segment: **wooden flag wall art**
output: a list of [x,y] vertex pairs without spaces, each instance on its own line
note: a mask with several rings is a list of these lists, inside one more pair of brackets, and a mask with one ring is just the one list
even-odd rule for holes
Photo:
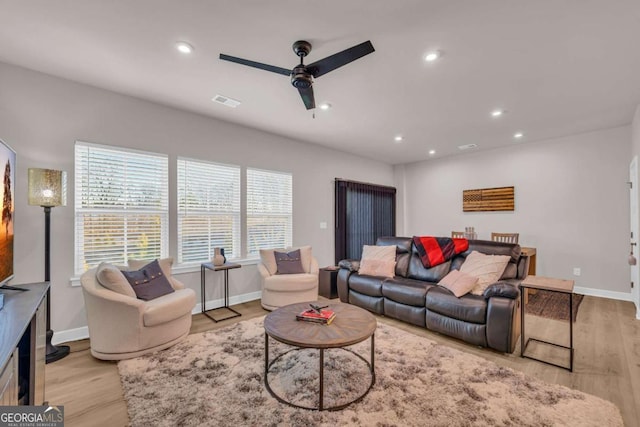
[[463,190],[463,212],[469,212],[494,211],[514,211],[515,207],[514,197],[515,191],[513,186],[509,187],[505,187],[467,190]]

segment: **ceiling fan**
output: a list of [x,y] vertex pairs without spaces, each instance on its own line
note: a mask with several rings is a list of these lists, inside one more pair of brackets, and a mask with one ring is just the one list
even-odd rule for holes
[[327,73],[345,65],[373,52],[375,50],[370,41],[367,41],[325,58],[308,65],[303,64],[304,58],[308,55],[311,50],[312,46],[309,42],[300,40],[294,43],[292,47],[294,52],[300,59],[300,63],[291,70],[227,55],[225,54],[220,54],[220,59],[241,64],[284,75],[290,76],[292,85],[297,88],[307,110],[315,108],[315,102],[313,88],[313,80]]

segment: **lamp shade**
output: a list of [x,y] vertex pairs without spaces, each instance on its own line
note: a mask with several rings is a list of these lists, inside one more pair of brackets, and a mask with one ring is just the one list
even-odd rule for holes
[[28,204],[46,207],[66,206],[66,172],[57,170],[41,169],[30,168],[28,171]]

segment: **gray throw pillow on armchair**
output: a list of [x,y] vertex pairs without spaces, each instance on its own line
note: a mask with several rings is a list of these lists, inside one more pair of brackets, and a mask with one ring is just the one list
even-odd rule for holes
[[301,258],[300,250],[299,249],[289,252],[281,252],[275,251],[274,253],[277,266],[277,270],[276,274],[297,274],[306,273],[302,265]]
[[122,273],[131,285],[138,299],[148,301],[173,292],[175,291],[159,265],[158,259],[135,271],[123,271]]

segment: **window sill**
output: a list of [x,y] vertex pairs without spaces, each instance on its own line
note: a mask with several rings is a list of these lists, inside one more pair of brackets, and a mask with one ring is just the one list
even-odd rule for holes
[[[200,272],[200,263],[190,263],[188,264],[180,264],[172,267],[172,275],[179,275]],[[257,258],[251,258],[249,259],[233,260],[229,262],[240,264],[244,266],[247,265],[256,265],[261,261]],[[81,286],[80,280],[80,276],[75,276],[70,278],[69,282],[71,287],[77,287]]]

